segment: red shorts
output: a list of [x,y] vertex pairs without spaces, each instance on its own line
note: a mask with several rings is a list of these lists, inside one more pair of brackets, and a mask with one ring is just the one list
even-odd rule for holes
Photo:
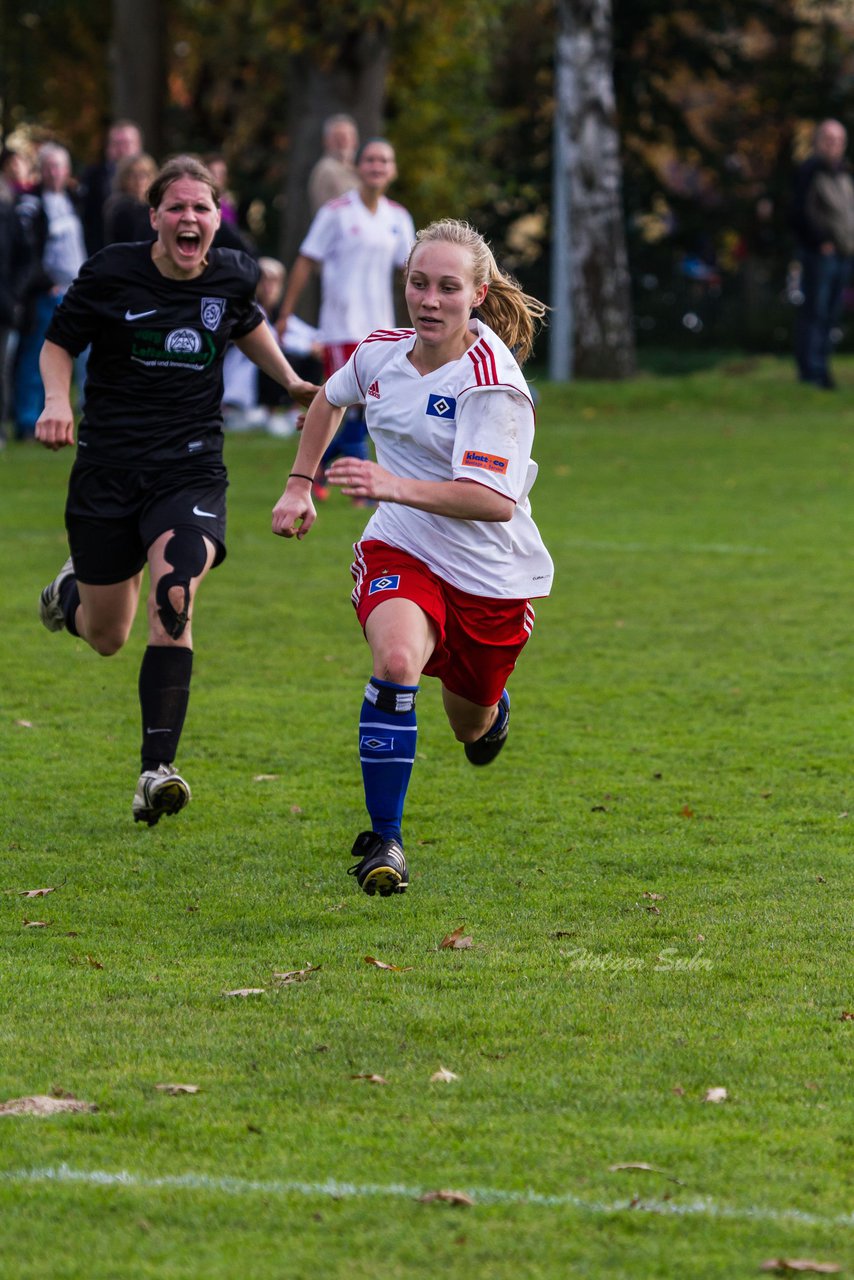
[[324,379],[330,378],[332,374],[345,365],[357,347],[359,343],[332,343],[326,345],[324,349]]
[[433,622],[439,635],[435,649],[424,669],[424,674],[437,677],[448,690],[476,704],[488,707],[497,703],[521,651],[530,636],[534,621],[534,611],[528,599],[501,599],[470,594],[446,583],[416,557],[373,538],[354,545],[356,559],[350,569],[357,584],[351,596],[362,628],[375,607],[392,598],[403,598],[416,603]]

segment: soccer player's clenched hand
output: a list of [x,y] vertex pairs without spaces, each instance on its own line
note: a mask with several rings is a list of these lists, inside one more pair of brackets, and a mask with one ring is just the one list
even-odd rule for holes
[[320,389],[319,386],[303,380],[299,380],[287,386],[288,393],[293,400],[300,405],[305,408],[309,406]]
[[311,500],[310,487],[303,492],[286,489],[273,509],[272,518],[272,533],[290,539],[295,536],[300,540],[307,534],[316,518],[316,512]]
[[35,437],[48,448],[54,451],[74,444],[74,419],[70,404],[67,400],[48,399],[44,409],[35,426]]

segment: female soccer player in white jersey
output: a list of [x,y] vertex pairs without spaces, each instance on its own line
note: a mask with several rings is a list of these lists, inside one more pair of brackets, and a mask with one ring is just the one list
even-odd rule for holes
[[188,703],[193,655],[191,622],[196,591],[209,570],[225,559],[226,477],[222,456],[222,362],[230,340],[301,403],[308,404],[318,388],[300,380],[283,356],[254,297],[260,270],[245,252],[210,247],[221,218],[213,175],[192,157],[178,157],[166,164],[150,187],[151,220],[157,240],[108,246],[86,262],[53,318],[40,359],[47,400],[35,436],[53,451],[74,444],[74,421],[68,396],[73,357],[90,344],[84,415],[69,484],[66,518],[71,557],[41,594],[40,616],[49,631],[69,630],[104,656],[116,653],[128,639],[138,605],[143,567],[149,566],[148,641],[138,676],[142,718],[142,769],[132,804],[133,819],[154,825],[162,815],[180,811],[190,798],[190,788],[173,766]]
[[[321,271],[319,328],[325,351],[325,374],[327,378],[344,365],[360,341],[373,330],[395,325],[394,283],[397,275],[404,267],[414,240],[415,228],[410,213],[386,194],[397,175],[395,152],[389,141],[374,137],[362,145],[355,160],[358,186],[321,206],[302,243],[288,281],[277,323],[282,334],[297,302],[315,270]],[[317,500],[326,496],[325,469],[336,456],[368,457],[364,416],[355,406],[345,416],[338,432],[323,456],[313,494]]]
[[372,653],[373,671],[362,705],[359,739],[366,804],[373,828],[355,839],[351,871],[367,894],[403,892],[409,883],[401,833],[404,800],[415,756],[417,683],[422,674],[439,677],[449,723],[472,765],[488,765],[503,747],[509,726],[509,701],[505,684],[534,625],[530,598],[549,594],[554,566],[531,517],[528,495],[538,471],[530,456],[534,433],[534,404],[513,352],[523,361],[531,351],[535,325],[546,309],[499,269],[484,238],[465,223],[444,219],[419,232],[406,269],[406,300],[413,329],[374,331],[329,381],[310,407],[292,472],[273,512],[273,532],[289,538],[306,536],[315,520],[310,478],[347,405],[363,402],[378,462],[342,457],[331,466],[328,478],[346,494],[380,503],[355,548],[353,601]]

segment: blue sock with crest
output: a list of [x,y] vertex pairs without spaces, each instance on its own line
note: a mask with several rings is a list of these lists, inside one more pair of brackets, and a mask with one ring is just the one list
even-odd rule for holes
[[401,830],[404,803],[415,757],[417,734],[415,702],[419,686],[404,686],[372,677],[366,687],[360,716],[359,746],[366,804],[373,830],[385,839],[395,838],[402,843]]

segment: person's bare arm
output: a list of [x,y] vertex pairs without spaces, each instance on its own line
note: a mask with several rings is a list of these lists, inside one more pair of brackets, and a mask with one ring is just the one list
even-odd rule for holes
[[279,337],[283,336],[288,319],[292,315],[299,300],[317,264],[311,259],[300,253],[297,258],[289,274],[284,296],[276,323],[276,327]]
[[311,403],[319,388],[315,385],[300,379],[282,352],[266,322],[263,322],[242,338],[236,340],[235,345],[265,373],[283,386],[291,397],[301,405],[307,406]]
[[73,366],[72,356],[66,349],[46,339],[40,354],[39,367],[45,390],[45,407],[36,424],[35,436],[45,447],[55,451],[74,444],[74,419],[70,401],[70,394]]
[[396,476],[372,461],[347,457],[337,459],[325,474],[329,482],[340,487],[345,495],[357,498],[396,503],[436,514],[460,519],[496,522],[506,522],[512,518],[515,508],[513,499],[485,485],[470,480],[432,481]]
[[284,491],[273,509],[272,532],[286,538],[304,538],[317,517],[311,498],[312,479],[318,468],[324,452],[339,426],[345,409],[331,405],[322,389],[307,411],[296,457]]

